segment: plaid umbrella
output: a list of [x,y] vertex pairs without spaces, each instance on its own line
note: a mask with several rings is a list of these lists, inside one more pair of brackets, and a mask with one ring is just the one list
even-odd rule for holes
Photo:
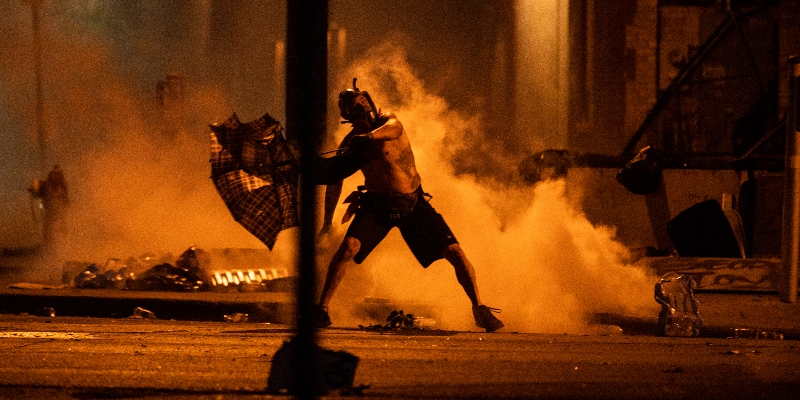
[[235,113],[223,123],[211,125],[211,176],[216,188],[235,220],[264,243],[271,250],[280,231],[299,225],[298,200],[299,157],[290,144],[280,123],[267,114],[256,120],[242,124]]

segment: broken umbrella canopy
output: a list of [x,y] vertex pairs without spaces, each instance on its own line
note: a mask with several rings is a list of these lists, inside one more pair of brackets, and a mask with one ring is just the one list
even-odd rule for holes
[[256,120],[242,124],[235,113],[223,123],[211,125],[211,177],[218,192],[236,221],[264,243],[271,250],[280,231],[299,225],[298,204],[298,191],[299,165],[298,158],[292,150],[280,123],[267,114]]

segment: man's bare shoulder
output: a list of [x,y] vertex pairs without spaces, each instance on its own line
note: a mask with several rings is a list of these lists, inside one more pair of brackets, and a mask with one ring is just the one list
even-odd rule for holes
[[391,124],[392,125],[398,125],[402,126],[396,115],[392,112],[382,112],[380,116],[380,119],[383,123],[385,125]]
[[371,139],[390,141],[398,139],[404,135],[404,130],[403,126],[393,113],[381,113],[380,123],[378,127],[371,131],[369,135]]

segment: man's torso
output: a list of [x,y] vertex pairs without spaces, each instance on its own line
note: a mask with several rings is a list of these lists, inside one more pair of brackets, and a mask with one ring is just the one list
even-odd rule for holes
[[365,179],[365,186],[369,192],[381,194],[411,193],[419,187],[421,180],[416,168],[414,157],[408,136],[401,124],[390,124],[386,128],[400,130],[400,134],[395,138],[387,140],[372,140],[366,152],[366,160],[361,169]]

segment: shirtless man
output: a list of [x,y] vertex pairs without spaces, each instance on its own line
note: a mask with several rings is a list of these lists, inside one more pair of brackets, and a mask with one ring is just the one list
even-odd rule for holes
[[[355,217],[348,229],[343,242],[331,260],[314,320],[317,328],[332,325],[326,309],[346,270],[354,262],[360,264],[383,239],[393,227],[399,227],[402,236],[421,265],[426,268],[435,261],[444,258],[454,266],[457,279],[471,302],[476,325],[492,333],[505,325],[492,314],[500,310],[488,307],[480,301],[473,267],[447,224],[428,202],[422,188],[409,139],[400,121],[392,114],[379,113],[367,92],[356,89],[354,80],[353,88],[340,92],[338,104],[343,123],[350,123],[353,128],[343,140],[339,149],[350,148],[356,152],[360,161],[358,165],[365,178],[365,184],[344,201],[351,204],[345,216],[346,221],[354,211]],[[342,183],[340,179],[326,188],[324,219],[322,233],[327,232],[330,228],[334,211],[342,190]]]

